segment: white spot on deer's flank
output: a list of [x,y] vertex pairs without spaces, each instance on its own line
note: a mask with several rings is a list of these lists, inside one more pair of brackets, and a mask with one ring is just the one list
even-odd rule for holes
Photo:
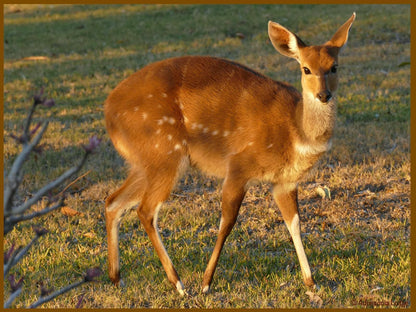
[[153,96],[153,94],[148,94],[147,98],[152,98]]
[[159,128],[156,132],[156,134],[160,134],[161,133],[161,129]]
[[134,108],[133,110],[135,111],[135,112],[139,110],[139,107],[137,106],[135,107]]
[[155,144],[155,148],[158,148],[159,146],[159,144]]
[[246,145],[251,146],[255,143],[254,142],[250,142]]
[[173,151],[172,150],[168,152],[167,155],[173,154],[172,153]]
[[143,120],[146,120],[148,116],[149,115],[145,112],[142,113]]
[[161,93],[161,96],[164,98],[168,97],[167,96],[167,94],[165,93]]
[[214,130],[212,133],[212,135],[216,135],[220,132],[218,130]]
[[167,138],[170,142],[172,139],[172,135],[170,134],[168,134]]
[[174,147],[174,150],[178,150],[181,149],[181,145],[180,144],[176,144]]
[[227,137],[230,133],[230,131],[224,131],[223,137]]
[[269,144],[267,147],[267,149],[270,149],[273,145],[274,144]]
[[175,120],[173,117],[170,117],[168,120],[168,121],[171,125],[175,124],[176,121]]
[[208,133],[209,129],[210,128],[206,127],[203,129],[203,133]]
[[182,141],[182,145],[186,146],[187,145],[187,141],[185,139]]
[[162,125],[164,121],[162,119],[158,119],[157,122],[158,125]]

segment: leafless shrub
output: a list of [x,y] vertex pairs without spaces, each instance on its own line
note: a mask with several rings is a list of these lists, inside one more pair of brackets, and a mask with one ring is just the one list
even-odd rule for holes
[[[48,119],[33,126],[33,115],[37,107],[41,105],[49,108],[55,105],[54,100],[43,97],[43,89],[33,97],[33,103],[23,127],[23,133],[20,135],[10,135],[17,143],[22,145],[22,149],[15,159],[8,172],[4,171],[4,235],[6,235],[20,222],[30,220],[46,214],[63,206],[65,198],[63,192],[54,197],[49,195],[51,191],[64,183],[81,169],[85,163],[89,155],[95,152],[101,140],[95,136],[91,137],[88,144],[83,146],[85,152],[80,162],[65,172],[54,180],[48,183],[37,191],[32,197],[25,201],[16,200],[17,192],[22,182],[24,174],[24,170],[23,166],[32,152],[40,153],[43,148],[39,144],[43,135],[47,129],[48,125]],[[48,233],[48,229],[32,226],[36,236],[25,246],[16,247],[14,243],[4,254],[4,279],[9,281],[11,293],[4,303],[4,308],[9,308],[22,291],[22,284],[24,277],[17,278],[14,274],[9,274],[10,270],[21,260],[32,246],[38,241],[40,237]],[[102,272],[97,268],[92,268],[87,270],[84,277],[80,280],[64,287],[54,292],[50,289],[47,289],[41,285],[41,295],[39,299],[27,307],[32,308],[37,307],[46,302],[84,283],[94,281],[95,277],[99,276]],[[30,212],[30,208],[46,196],[48,198],[48,202],[42,210]],[[81,305],[80,301],[77,306]]]

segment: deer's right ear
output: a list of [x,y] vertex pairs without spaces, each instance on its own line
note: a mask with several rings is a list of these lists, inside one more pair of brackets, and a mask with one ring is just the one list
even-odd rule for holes
[[279,24],[271,21],[269,21],[268,26],[268,31],[269,37],[273,45],[278,52],[284,55],[289,57],[294,58],[299,62],[299,49],[306,46],[299,37],[298,37],[293,33],[288,30]]

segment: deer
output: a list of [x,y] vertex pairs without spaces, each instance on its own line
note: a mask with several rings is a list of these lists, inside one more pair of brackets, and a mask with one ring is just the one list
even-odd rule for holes
[[356,15],[355,13],[337,30],[330,40],[322,45],[307,45],[297,35],[275,22],[268,21],[268,35],[273,46],[280,54],[296,60],[300,64],[302,93],[287,83],[273,80],[252,69],[234,61],[208,56],[190,56],[174,57],[147,65],[118,84],[108,96],[104,104],[104,112],[107,132],[115,148],[129,166],[127,178],[121,186],[105,200],[105,217],[108,246],[108,270],[110,280],[117,286],[125,285],[120,278],[119,233],[120,221],[127,211],[137,208],[137,215],[157,254],[169,280],[181,296],[187,293],[160,237],[157,224],[158,214],[162,205],[168,198],[173,188],[189,166],[193,166],[205,173],[223,179],[220,224],[215,245],[203,276],[202,293],[209,292],[218,261],[225,242],[235,223],[243,200],[250,185],[261,180],[271,184],[273,197],[292,239],[299,262],[304,284],[308,287],[316,287],[301,239],[298,199],[298,185],[322,155],[330,149],[336,117],[336,104],[334,94],[338,86],[338,55],[347,42],[349,32]]

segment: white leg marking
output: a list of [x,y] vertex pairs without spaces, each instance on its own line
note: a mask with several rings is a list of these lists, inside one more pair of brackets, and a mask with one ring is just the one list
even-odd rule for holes
[[202,293],[208,293],[209,289],[209,286],[208,285],[204,287],[202,291],[204,292]]
[[176,286],[177,289],[180,295],[183,296],[185,295],[185,293],[183,285],[181,281],[177,281]]
[[223,226],[223,218],[222,216],[220,220],[219,230],[220,232]]
[[309,265],[304,249],[301,239],[300,230],[299,214],[295,214],[295,215],[290,223],[287,223],[287,226],[291,235],[297,253],[301,268],[304,279],[311,278],[311,273]]
[[158,214],[162,205],[162,203],[159,203],[156,208],[153,220],[153,226],[155,229],[159,242],[162,247],[165,254],[169,261],[171,262],[171,260],[165,248],[160,236],[158,226],[157,227]]

